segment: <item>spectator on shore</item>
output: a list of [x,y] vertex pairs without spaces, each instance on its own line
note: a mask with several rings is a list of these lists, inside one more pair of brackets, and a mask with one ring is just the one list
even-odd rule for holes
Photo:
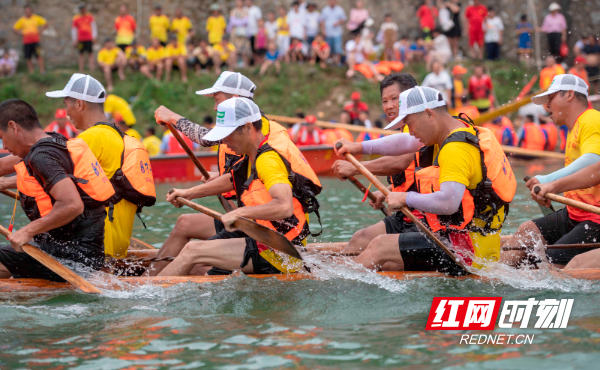
[[183,83],[187,83],[187,66],[186,62],[187,54],[187,50],[185,44],[180,43],[176,35],[170,35],[169,42],[165,49],[165,80],[170,82],[173,67],[175,67],[180,71],[181,75],[181,79]]
[[[469,44],[471,56],[474,59],[483,59],[484,34],[483,29],[483,23],[488,13],[486,5],[481,4],[481,0],[473,0],[473,5],[468,6],[465,11],[465,16],[469,25]],[[478,48],[474,48],[476,44]]]
[[265,55],[265,59],[261,67],[260,72],[260,76],[264,76],[266,72],[271,65],[274,65],[276,70],[276,75],[279,75],[281,71],[281,65],[279,56],[279,52],[277,46],[274,41],[269,41],[268,45],[268,49]]
[[410,50],[411,44],[409,40],[408,36],[405,35],[400,38],[400,40],[394,43],[394,51],[396,56],[396,60],[397,60],[403,63],[406,63],[410,61]]
[[452,69],[453,85],[451,101],[451,107],[455,109],[463,107],[463,101],[467,99],[466,91],[463,80],[463,76],[469,71],[461,65],[455,65]]
[[214,65],[213,58],[214,50],[205,39],[200,39],[197,47],[193,51],[193,56],[197,62],[197,65],[195,62],[196,74],[198,74],[207,70]]
[[427,53],[427,50],[425,46],[425,42],[423,38],[419,37],[415,42],[410,45],[408,52],[407,58],[410,63],[420,62],[424,61]]
[[590,86],[590,84],[588,76],[586,69],[586,60],[584,56],[577,56],[574,61],[574,66],[570,69],[569,69],[568,73],[579,77],[583,80],[584,80],[587,85]]
[[126,51],[126,48],[134,41],[137,24],[135,18],[129,14],[127,5],[124,4],[119,7],[119,16],[117,16],[114,22],[114,27],[116,31],[116,37],[115,41],[116,45],[124,51]]
[[76,138],[79,132],[72,123],[68,120],[66,110],[61,108],[55,111],[55,120],[48,125],[44,130],[46,132],[56,132],[61,134],[68,139]]
[[265,23],[263,19],[259,19],[257,25],[257,32],[254,38],[254,61],[255,65],[262,65],[267,50],[269,39],[267,31],[265,27]]
[[[300,12],[299,7],[299,2],[297,1],[292,2],[290,11],[287,14],[287,23],[289,26],[290,38],[298,40],[303,44],[306,38],[306,29],[305,31],[306,22],[304,12]],[[290,47],[290,52],[292,49]]]
[[450,99],[452,95],[453,82],[450,76],[444,68],[443,64],[438,61],[434,61],[431,66],[433,71],[427,75],[422,82],[421,86],[433,88],[441,92],[444,99],[449,106],[451,103]]
[[[582,52],[586,59],[586,69],[588,76],[589,81],[595,77],[600,75],[600,46],[598,43],[598,41],[594,35],[590,35],[588,38],[588,43],[583,46]],[[594,81],[591,81],[590,90],[591,94],[597,94],[598,90],[598,80]]]
[[313,42],[317,35],[320,31],[320,19],[321,15],[317,8],[316,4],[309,1],[306,5],[306,11],[304,14],[305,23],[306,43],[307,48],[306,49],[310,56],[310,49]]
[[540,73],[540,82],[539,80],[540,89],[547,90],[550,86],[555,76],[562,74],[565,74],[565,70],[560,64],[556,63],[555,57],[551,55],[547,55],[545,59],[546,66]]
[[367,19],[369,19],[369,12],[364,6],[363,0],[356,0],[355,7],[350,10],[348,20],[346,25],[347,29],[351,32],[358,32],[362,30]]
[[128,126],[132,126],[137,123],[136,118],[130,106],[126,100],[118,96],[113,94],[109,94],[105,99],[104,108],[105,114],[108,119],[113,118],[118,118],[124,121]]
[[175,16],[171,22],[170,30],[177,35],[178,44],[185,45],[187,42],[194,34],[193,26],[190,20],[187,16],[184,16],[181,7],[178,7],[175,12]]
[[328,5],[321,10],[321,22],[322,32],[325,38],[325,41],[329,44],[335,65],[339,65],[341,61],[341,56],[343,52],[343,45],[342,41],[343,31],[342,24],[347,20],[345,12],[341,6],[337,5],[337,0],[328,0]]
[[543,23],[540,31],[547,34],[548,46],[549,53],[556,58],[561,58],[560,51],[561,44],[567,41],[567,25],[565,17],[561,12],[561,6],[554,2],[550,4],[548,9],[550,13],[544,17]]
[[474,73],[469,80],[468,84],[469,96],[471,101],[471,105],[476,107],[479,112],[482,113],[488,111],[491,107],[494,99],[493,96],[493,86],[491,78],[485,73],[484,65],[479,64],[474,66]]
[[324,69],[327,67],[326,63],[330,55],[331,50],[329,46],[325,41],[321,34],[317,34],[313,41],[311,45],[311,56],[310,63],[313,65],[318,63],[321,68]]
[[504,26],[500,17],[496,15],[495,9],[492,7],[488,7],[488,14],[483,23],[483,29],[485,33],[484,37],[486,53],[486,59],[491,60],[500,60],[500,50],[503,40],[503,34]]
[[277,37],[278,53],[280,58],[286,58],[290,45],[290,36],[289,25],[287,21],[287,14],[285,9],[282,5],[278,9],[279,16],[277,19]]
[[434,2],[431,0],[424,0],[423,4],[417,9],[416,15],[419,19],[419,23],[422,34],[423,39],[426,41],[430,41],[432,38],[432,32],[435,28],[435,20],[438,16],[438,10],[432,3]]
[[516,32],[519,36],[518,50],[518,54],[520,62],[525,64],[527,67],[531,66],[533,61],[531,57],[533,49],[532,45],[531,34],[533,31],[533,26],[527,20],[527,15],[522,15],[519,22],[516,27]]
[[233,44],[229,42],[229,36],[224,34],[220,43],[213,46],[213,61],[215,68],[215,74],[220,76],[222,67],[226,67],[230,71],[234,71],[236,67],[236,48]]
[[3,49],[3,53],[0,57],[0,77],[5,77],[12,76],[16,72],[16,68],[17,64],[14,59],[10,54],[9,49]]
[[[461,16],[460,18],[461,6],[460,0],[450,0],[446,1],[438,0],[440,9],[440,26],[450,43],[452,54],[456,59],[459,55],[459,42],[462,35]],[[446,10],[442,12],[442,6]]]
[[124,52],[114,44],[112,39],[107,38],[104,42],[103,47],[98,53],[97,61],[103,72],[104,77],[107,83],[107,92],[113,92],[113,85],[112,72],[117,70],[119,79],[123,81],[125,80],[124,70],[126,65],[126,60]]
[[359,71],[368,79],[374,78],[379,81],[383,80],[383,76],[376,70],[371,61],[367,59],[362,35],[359,33],[354,35],[354,38],[348,41],[345,46],[348,69],[346,73],[346,78],[351,78],[355,75],[355,71]]
[[362,110],[362,112],[368,112],[369,108],[367,104],[361,100],[361,95],[358,91],[354,91],[350,97],[351,101],[344,105],[343,110],[349,113],[350,118],[349,122],[343,122],[346,123],[350,123],[354,124],[354,120],[358,119],[359,114]]
[[210,6],[211,15],[207,18],[206,30],[208,34],[208,43],[213,46],[221,42],[223,36],[227,27],[227,24],[225,18],[222,14],[218,4],[215,3]]
[[[236,0],[234,9],[230,13],[230,17],[227,31],[230,35],[230,39],[235,48],[237,56],[242,58],[242,68],[249,65],[249,56],[251,52],[248,36],[248,22],[249,18],[247,9],[245,8],[242,0]],[[236,56],[236,64],[238,59]]]
[[150,16],[149,21],[149,26],[151,33],[150,37],[158,39],[163,47],[167,47],[166,46],[168,39],[168,32],[170,25],[170,21],[168,17],[163,14],[161,5],[156,5],[154,8],[154,14]]
[[93,53],[93,44],[97,37],[97,28],[94,16],[87,12],[87,7],[84,3],[79,6],[79,14],[74,15],[72,22],[71,35],[74,46],[79,50],[78,64],[80,73],[84,73],[85,58],[84,54],[88,52],[88,58],[89,68],[92,73],[95,69],[95,61]]
[[303,41],[295,38],[292,38],[291,40],[289,49],[286,58],[286,62],[296,63],[296,62],[305,60],[304,59],[303,48],[304,46]]
[[376,40],[383,44],[383,50],[382,52],[384,61],[393,61],[400,60],[396,54],[394,46],[398,37],[398,25],[393,22],[391,14],[387,13],[384,18],[384,21],[381,26],[378,34]]
[[267,31],[267,33],[269,41],[275,41],[277,44],[277,36],[278,30],[277,19],[276,15],[274,11],[271,10],[267,12],[267,19],[265,23],[265,28]]
[[141,71],[141,67],[146,64],[146,48],[143,46],[138,44],[135,38],[130,44],[130,45],[125,48],[125,52],[126,64],[135,71]]
[[[244,0],[245,6],[248,12],[248,24],[247,28],[248,32],[248,37],[252,55],[252,61],[255,66],[261,64],[262,56],[257,54],[256,43],[256,38],[258,31],[259,27],[258,23],[263,17],[261,9],[258,6],[254,5],[253,0]],[[266,42],[262,48],[266,48]],[[258,57],[258,61],[254,60]]]
[[152,79],[153,77],[152,73],[156,71],[156,79],[161,80],[164,69],[165,48],[161,44],[160,40],[157,38],[151,38],[151,45],[146,51],[147,73],[145,73],[146,69],[141,70],[147,77]]
[[[24,8],[24,16],[20,18],[13,26],[13,30],[17,35],[22,36],[23,50],[28,70],[30,74],[34,72],[34,68],[32,59],[34,56],[37,60],[40,71],[43,75],[45,72],[44,59],[41,52],[40,45],[40,35],[48,26],[46,19],[33,13],[33,8],[27,4]],[[10,58],[4,60],[3,65],[3,71],[0,73],[13,74],[9,72],[16,68],[16,63],[14,67],[9,69],[10,65]]]
[[146,128],[142,142],[147,151],[149,156],[152,157],[160,154],[160,149],[161,141],[155,134],[155,128],[151,127]]
[[433,39],[431,43],[431,49],[427,55],[427,69],[432,71],[432,63],[436,61],[441,63],[444,67],[452,57],[452,52],[450,44],[448,39],[446,35],[441,32],[443,31],[439,28],[433,29]]
[[574,55],[577,56],[583,55],[583,51],[582,50],[587,43],[588,45],[588,37],[586,34],[582,34],[580,38],[575,44],[573,48]]

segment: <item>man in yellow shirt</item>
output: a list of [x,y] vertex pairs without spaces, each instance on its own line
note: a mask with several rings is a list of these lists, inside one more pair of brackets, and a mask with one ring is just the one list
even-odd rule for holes
[[194,35],[193,27],[190,19],[182,14],[182,10],[179,6],[175,12],[175,16],[171,22],[171,31],[177,34],[177,38],[179,43],[185,45],[189,38]]
[[154,14],[150,17],[149,22],[149,27],[151,31],[150,37],[159,39],[162,46],[166,46],[168,39],[168,31],[170,26],[170,22],[168,17],[162,13],[162,8],[159,4],[155,6]]
[[124,52],[114,44],[113,39],[106,39],[104,42],[103,48],[99,51],[97,59],[99,65],[102,70],[107,83],[107,91],[111,93],[113,89],[112,72],[116,70],[118,71],[119,80],[125,80],[124,69],[126,65],[126,58]]
[[[416,210],[425,216],[423,220],[433,232],[437,232],[442,240],[452,245],[453,253],[458,254],[465,264],[481,269],[487,262],[498,261],[500,257],[500,234],[508,204],[516,192],[516,182],[511,167],[494,135],[488,129],[474,127],[449,115],[442,93],[428,87],[416,87],[400,93],[400,110],[398,118],[385,128],[393,128],[398,125],[407,125],[412,138],[427,146],[439,145],[439,153],[431,166],[415,170],[418,192],[392,192],[386,198],[390,211],[397,211],[406,206]],[[387,262],[395,262],[402,270],[415,271],[438,271],[456,275],[465,274],[464,270],[425,236],[410,222],[406,222],[399,234],[381,235],[373,240],[354,261],[368,268],[379,269]],[[372,154],[402,145],[411,145],[403,134],[397,134],[376,142]],[[337,152],[339,156],[345,153],[360,154],[363,150],[353,150],[354,146],[343,145]],[[484,178],[491,180],[491,184],[484,182]],[[485,167],[481,164],[484,158]]]
[[[77,129],[83,131],[78,137],[84,140],[88,145],[109,179],[110,179],[121,166],[121,158],[124,148],[123,138],[112,128],[105,125],[95,125],[100,122],[106,122],[106,117],[104,111],[104,103],[106,95],[105,89],[97,80],[90,76],[76,73],[71,78],[63,90],[45,93],[50,98],[63,98],[67,113]],[[137,209],[135,204],[123,199],[114,205],[112,223],[107,215],[105,222],[105,233],[104,246],[106,255],[121,258],[126,256],[132,232],[134,219]],[[120,189],[114,189],[117,193]],[[110,208],[106,211],[110,213]]]
[[170,81],[172,69],[175,67],[179,70],[181,74],[181,78],[183,83],[187,83],[187,66],[186,62],[187,50],[186,45],[179,42],[176,36],[172,35],[169,39],[169,43],[165,49],[165,80]]
[[123,119],[128,126],[133,126],[137,121],[135,116],[129,105],[126,100],[120,97],[113,94],[109,94],[106,98],[104,105],[104,110],[107,115],[111,115],[113,118],[118,114]]
[[123,119],[119,113],[115,113],[112,118],[112,119],[117,127],[127,135],[132,137],[140,141],[141,143],[142,139],[142,138],[138,131],[128,126]]
[[142,141],[150,157],[160,154],[160,149],[161,141],[155,134],[155,129],[152,127],[148,127],[145,132],[145,136]]
[[40,39],[40,35],[48,26],[47,21],[42,17],[33,13],[33,8],[27,4],[24,8],[24,16],[19,19],[15,24],[13,28],[14,32],[23,38],[23,43],[24,57],[30,74],[34,72],[32,58],[36,57],[40,69],[40,73],[45,73],[44,60],[39,45]]
[[146,76],[151,79],[155,78],[152,73],[156,71],[156,79],[160,81],[161,80],[164,69],[165,49],[157,38],[152,38],[151,42],[151,46],[146,50],[146,58],[147,64],[139,70]]
[[231,42],[230,44],[228,35],[223,35],[220,43],[216,44],[213,48],[213,63],[215,67],[215,73],[220,76],[221,72],[221,67],[227,67],[231,71],[235,70],[236,64],[236,48]]
[[223,36],[227,27],[226,21],[222,14],[218,4],[215,3],[210,6],[211,14],[207,19],[206,30],[208,33],[208,43],[213,46],[221,42]]

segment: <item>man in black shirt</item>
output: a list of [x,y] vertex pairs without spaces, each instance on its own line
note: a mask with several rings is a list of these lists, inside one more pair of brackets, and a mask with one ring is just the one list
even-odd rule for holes
[[[0,137],[5,148],[12,154],[23,159],[15,167],[18,176],[5,179],[11,182],[11,188],[18,188],[21,196],[21,204],[27,216],[32,222],[16,231],[8,237],[9,245],[0,245],[0,278],[6,278],[11,275],[16,278],[42,278],[55,281],[63,281],[60,277],[23,252],[20,246],[31,242],[47,253],[65,262],[75,262],[96,270],[102,267],[104,256],[103,240],[104,236],[105,200],[98,199],[114,193],[114,189],[102,185],[105,175],[101,167],[95,168],[82,178],[75,177],[75,165],[71,151],[77,151],[71,145],[68,150],[66,138],[58,133],[47,133],[43,131],[34,108],[24,101],[17,99],[12,99],[0,103]],[[79,150],[86,162],[82,166],[92,167],[92,163],[97,161],[89,149],[87,154],[84,150]],[[84,189],[88,190],[92,198]]]

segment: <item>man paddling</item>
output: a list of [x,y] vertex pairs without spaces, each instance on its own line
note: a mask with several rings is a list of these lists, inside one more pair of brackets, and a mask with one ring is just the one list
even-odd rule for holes
[[321,185],[316,175],[299,150],[290,139],[286,129],[271,121],[271,130],[266,136],[262,130],[263,119],[258,106],[247,98],[231,98],[218,105],[216,127],[204,136],[205,141],[221,141],[235,152],[244,157],[232,166],[229,174],[223,175],[212,181],[189,189],[171,190],[166,199],[177,206],[177,198],[193,199],[220,194],[224,192],[235,191],[239,208],[223,215],[222,219],[225,229],[205,241],[189,241],[175,259],[158,274],[162,276],[188,275],[195,265],[212,266],[207,274],[227,274],[240,268],[244,273],[288,273],[297,271],[302,265],[300,260],[282,254],[248,237],[242,232],[234,229],[233,224],[241,217],[252,219],[265,226],[281,233],[294,245],[300,248],[306,244],[306,238],[310,233],[306,213],[311,209],[317,213],[318,205],[315,197],[321,190]]
[[105,202],[115,193],[101,167],[85,141],[78,139],[69,141],[61,134],[43,131],[33,107],[20,99],[11,99],[0,103],[0,137],[5,147],[12,155],[23,159],[14,167],[18,175],[6,179],[19,189],[22,208],[31,222],[8,237],[9,245],[0,245],[0,278],[40,278],[56,281],[65,280],[22,251],[21,246],[34,240],[36,246],[47,253],[66,262],[77,263],[98,271],[103,266],[104,254],[103,244],[104,234]]
[[[574,75],[565,74],[554,77],[548,91],[532,98],[533,104],[544,105],[556,126],[567,125],[568,131],[564,168],[547,175],[539,175],[528,181],[526,185],[532,192],[532,198],[544,207],[550,206],[549,200],[537,196],[533,191],[536,185],[542,184],[544,191],[566,191],[565,197],[596,206],[600,206],[600,186],[584,187],[577,187],[578,181],[574,181],[567,187],[562,186],[567,178],[574,179],[575,175],[590,166],[600,164],[600,112],[588,107],[588,86],[582,79]],[[535,245],[541,241],[541,245],[593,243],[597,241],[600,230],[600,216],[569,206],[545,217],[522,223],[514,236],[504,245],[509,246]],[[550,249],[544,252],[551,262],[558,265],[566,265],[575,256],[590,249]],[[512,251],[503,254],[503,259],[506,263],[518,264],[526,257],[527,251]]]
[[[476,128],[468,122],[454,118],[449,113],[441,92],[427,87],[416,87],[405,91],[400,96],[400,115],[386,129],[390,129],[403,124],[407,125],[411,135],[426,146],[438,145],[440,149],[432,165],[421,169],[416,169],[414,173],[417,191],[390,193],[386,200],[392,211],[408,206],[421,212],[431,230],[440,234],[466,264],[479,268],[491,261],[497,261],[500,256],[500,231],[516,188],[516,182],[510,166],[499,143],[492,132],[485,128]],[[457,275],[464,274],[462,268],[425,236],[413,225],[403,221],[401,234],[381,235],[374,239],[354,261],[368,268],[379,269],[387,262],[395,262],[402,270],[417,271],[438,271]],[[372,149],[372,154],[395,154],[392,149],[411,144],[402,134],[388,136],[388,142],[375,139],[376,144]],[[362,147],[344,144],[337,152],[339,156],[345,153],[362,154]]]

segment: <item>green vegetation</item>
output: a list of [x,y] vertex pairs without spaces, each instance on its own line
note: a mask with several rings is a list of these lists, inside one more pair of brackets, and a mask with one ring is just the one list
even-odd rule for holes
[[[325,112],[324,120],[336,120],[344,100],[348,100],[352,91],[360,91],[363,99],[373,108],[372,120],[380,114],[380,100],[379,86],[360,77],[351,80],[345,79],[345,70],[341,68],[331,68],[324,71],[317,67],[305,65],[285,65],[280,76],[269,75],[263,78],[258,77],[257,68],[247,69],[241,71],[258,85],[258,91],[254,99],[264,112],[278,115],[293,116],[298,110],[308,113]],[[217,78],[212,74],[197,76],[190,74],[189,84],[185,85],[179,81],[179,74],[175,72],[171,83],[150,81],[140,74],[128,74],[126,81],[119,81],[115,73],[115,94],[124,98],[130,102],[139,122],[138,131],[154,122],[153,113],[158,106],[163,105],[197,122],[201,121],[204,116],[213,114],[213,100],[195,95],[195,91],[211,86]],[[12,98],[21,98],[32,104],[38,112],[42,123],[46,124],[52,121],[54,110],[62,106],[62,102],[45,97],[45,91],[62,89],[75,70],[69,69],[50,70],[46,75],[20,73],[12,77],[0,80],[0,101]],[[487,64],[493,79],[498,100],[502,104],[517,96],[523,87],[536,72],[506,61]],[[412,73],[420,83],[427,73],[423,65],[406,67],[403,72]],[[97,70],[93,75],[102,82],[104,77]],[[473,63],[465,62],[464,66],[472,70]],[[465,84],[469,76],[465,76]]]

